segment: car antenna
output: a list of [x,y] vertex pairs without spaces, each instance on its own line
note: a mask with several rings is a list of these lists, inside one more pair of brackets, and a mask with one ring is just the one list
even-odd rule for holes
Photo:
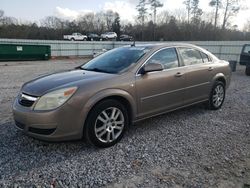
[[133,42],[131,45],[131,47],[135,47],[135,38]]

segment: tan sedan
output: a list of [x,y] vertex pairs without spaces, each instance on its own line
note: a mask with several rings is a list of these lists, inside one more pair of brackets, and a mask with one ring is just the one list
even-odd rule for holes
[[222,106],[225,96],[225,92],[230,82],[231,71],[228,62],[220,60],[209,52],[196,46],[187,44],[169,44],[157,44],[129,46],[119,48],[111,50],[95,58],[84,65],[73,70],[40,77],[24,84],[20,92],[13,105],[13,112],[15,121],[17,128],[29,135],[43,140],[52,141],[68,140],[85,138],[90,143],[99,147],[108,147],[113,145],[119,141],[130,124],[138,121],[147,118],[198,103],[206,102],[209,109],[217,110]]

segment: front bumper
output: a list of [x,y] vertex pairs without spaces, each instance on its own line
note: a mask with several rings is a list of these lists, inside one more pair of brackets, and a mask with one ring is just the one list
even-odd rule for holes
[[66,103],[62,106],[54,110],[50,111],[34,111],[31,107],[27,107],[20,105],[17,98],[13,105],[13,115],[15,123],[17,128],[26,134],[35,138],[47,141],[58,141],[73,140],[82,138],[83,126],[83,122],[79,110],[75,109],[70,105]]

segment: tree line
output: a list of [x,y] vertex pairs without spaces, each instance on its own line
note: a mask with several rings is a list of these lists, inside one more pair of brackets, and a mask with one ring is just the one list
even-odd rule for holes
[[100,34],[109,31],[113,31],[117,33],[118,37],[122,34],[127,34],[133,36],[135,40],[144,41],[177,41],[208,40],[250,40],[250,21],[247,22],[243,30],[238,30],[236,26],[231,24],[231,19],[236,16],[240,10],[240,4],[241,0],[210,0],[209,4],[214,10],[212,16],[206,16],[209,14],[200,8],[200,4],[199,0],[184,0],[185,10],[178,10],[174,12],[169,12],[165,10],[158,11],[162,9],[164,4],[159,0],[139,0],[136,9],[138,14],[133,23],[121,22],[119,13],[114,12],[110,10],[105,12],[89,13],[79,17],[73,21],[63,19],[53,16],[49,16],[40,21],[40,24],[35,23],[20,23],[16,18],[5,16],[4,11],[0,9],[0,38],[36,39],[51,40],[62,40],[64,34],[70,34],[74,32],[79,32],[84,34],[93,33]]

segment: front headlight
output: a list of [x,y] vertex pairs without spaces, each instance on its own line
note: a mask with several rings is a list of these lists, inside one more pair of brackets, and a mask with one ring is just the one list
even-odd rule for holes
[[71,88],[66,88],[57,90],[46,94],[41,97],[36,104],[34,110],[51,110],[56,108],[62,105],[74,94],[77,89],[77,87],[69,87]]

